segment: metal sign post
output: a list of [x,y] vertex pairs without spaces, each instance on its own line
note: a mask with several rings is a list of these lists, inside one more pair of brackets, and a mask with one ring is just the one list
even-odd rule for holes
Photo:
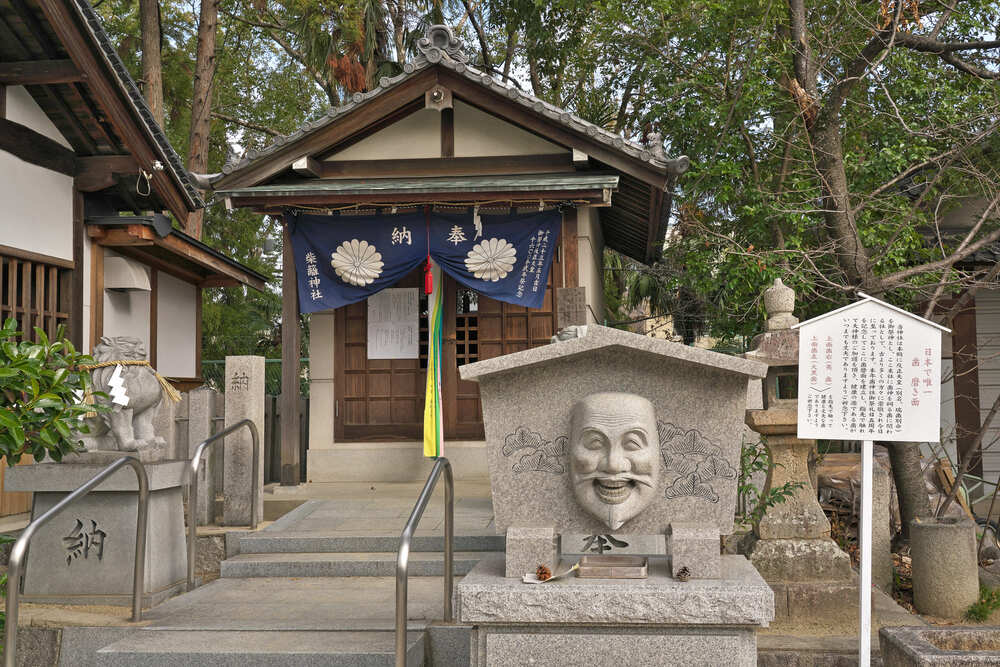
[[796,325],[799,332],[798,438],[862,441],[861,512],[859,526],[860,565],[859,592],[860,621],[858,654],[860,666],[870,664],[871,627],[872,509],[873,441],[938,442],[940,437],[941,334],[949,329],[861,293],[862,300]]

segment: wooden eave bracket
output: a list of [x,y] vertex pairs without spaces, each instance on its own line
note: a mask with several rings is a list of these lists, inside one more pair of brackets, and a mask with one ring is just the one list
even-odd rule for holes
[[[87,234],[101,246],[110,247],[136,248],[154,246],[164,249],[177,256],[198,266],[208,274],[195,283],[202,287],[225,287],[245,284],[260,291],[265,289],[266,283],[230,265],[200,248],[189,244],[181,238],[171,235],[160,238],[150,226],[135,224],[122,227],[111,228],[88,225]],[[159,258],[151,258],[155,262],[160,262]],[[185,276],[184,280],[191,280],[191,276]]]
[[293,161],[291,167],[294,172],[301,176],[309,178],[318,178],[322,177],[322,164],[308,154]]
[[9,85],[20,85],[24,86],[73,83],[86,81],[86,75],[78,69],[71,59],[62,59],[60,60],[42,60],[7,62],[0,63],[0,84]]

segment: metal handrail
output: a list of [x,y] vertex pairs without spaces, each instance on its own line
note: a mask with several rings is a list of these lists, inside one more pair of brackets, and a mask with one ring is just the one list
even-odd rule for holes
[[445,457],[438,457],[432,469],[402,533],[397,556],[396,576],[395,627],[395,667],[405,667],[406,656],[408,560],[413,534],[432,495],[443,469],[445,473],[445,514],[444,585],[444,622],[452,622],[452,606],[454,539],[454,484],[451,464]]
[[197,447],[189,465],[188,524],[187,563],[187,577],[186,588],[188,592],[195,588],[195,557],[197,534],[198,473],[203,453],[209,447],[244,426],[249,427],[253,448],[251,474],[251,517],[250,530],[256,530],[258,523],[257,516],[259,512],[259,479],[258,470],[260,463],[260,446],[258,430],[254,422],[249,419],[244,419],[203,440]]
[[138,497],[135,560],[133,581],[132,621],[141,621],[148,517],[149,482],[145,467],[136,457],[126,456],[113,462],[27,526],[14,544],[9,558],[7,588],[4,657],[4,667],[15,667],[16,645],[21,568],[30,541],[39,528],[59,514],[69,505],[86,495],[94,488],[125,465],[131,466],[135,471],[138,482]]

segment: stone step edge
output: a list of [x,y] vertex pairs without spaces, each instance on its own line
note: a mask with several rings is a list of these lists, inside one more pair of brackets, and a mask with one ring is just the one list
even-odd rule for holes
[[[260,630],[256,631],[234,630],[179,630],[164,628],[146,628],[97,650],[94,655],[97,667],[124,665],[158,664],[213,665],[230,662],[237,657],[240,664],[250,667],[279,664],[281,660],[318,658],[315,664],[355,666],[360,661],[364,664],[392,664],[395,632],[388,630]],[[426,631],[412,631],[407,632],[407,664],[422,665],[427,639]],[[253,641],[254,637],[265,640],[285,637],[296,634],[294,649],[284,650],[267,641]],[[352,636],[353,641],[341,650],[336,650],[337,635]],[[240,645],[233,650],[219,647],[218,643],[221,638],[229,639],[230,648],[236,639]],[[358,635],[369,635],[377,642],[365,641],[366,649],[358,645]],[[262,644],[268,647],[257,650]],[[321,638],[326,641],[314,641]]]
[[[397,553],[399,542],[399,535],[371,536],[326,536],[303,534],[278,534],[257,533],[241,536],[239,540],[239,550],[241,554],[256,553],[260,554],[271,553]],[[476,552],[490,552],[503,551],[505,547],[505,536],[487,535],[455,536],[455,551]],[[415,536],[411,543],[411,553],[443,551],[444,542],[442,536]]]

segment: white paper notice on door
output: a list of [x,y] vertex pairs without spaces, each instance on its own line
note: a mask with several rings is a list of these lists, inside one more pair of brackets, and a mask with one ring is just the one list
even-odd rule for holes
[[419,357],[419,288],[389,288],[368,297],[367,346],[367,359],[415,359]]

